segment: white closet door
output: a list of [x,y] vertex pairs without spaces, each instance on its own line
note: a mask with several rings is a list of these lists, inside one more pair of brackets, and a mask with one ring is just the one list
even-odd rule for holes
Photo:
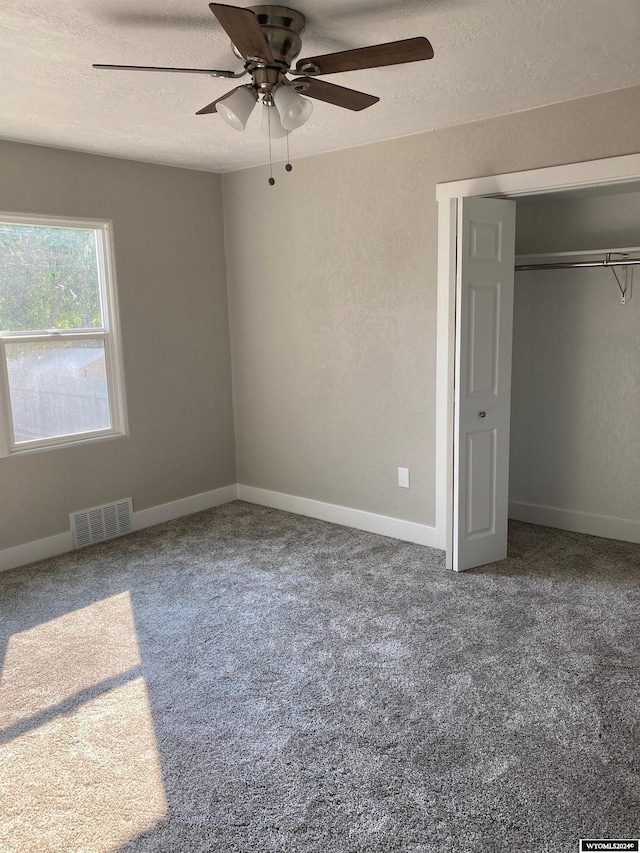
[[509,442],[515,243],[515,201],[478,198],[464,198],[458,228],[454,469],[453,569],[462,570],[506,558],[507,550]]

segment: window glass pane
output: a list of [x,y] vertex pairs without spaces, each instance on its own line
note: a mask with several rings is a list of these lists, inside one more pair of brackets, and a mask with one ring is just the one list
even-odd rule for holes
[[60,329],[99,328],[103,326],[95,229],[40,226],[0,222],[0,331],[30,331]]
[[109,429],[111,425],[106,377],[104,340],[100,339],[93,340],[27,343],[5,343],[15,443],[22,443],[32,440]]

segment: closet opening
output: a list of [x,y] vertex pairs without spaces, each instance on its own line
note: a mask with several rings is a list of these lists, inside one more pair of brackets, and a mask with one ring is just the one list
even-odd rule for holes
[[[637,383],[640,292],[615,279],[611,268],[574,267],[560,270],[520,270],[514,274],[512,217],[517,213],[516,256],[544,263],[592,260],[598,251],[613,259],[615,249],[640,256],[640,154],[438,184],[438,279],[436,444],[436,532],[450,569],[463,570],[505,557],[508,516],[547,525],[640,542],[640,480],[634,448],[638,437],[640,387]],[[469,503],[466,468],[470,465],[469,432],[479,435],[490,426],[490,410],[477,399],[466,422],[461,398],[468,360],[468,306],[474,302],[474,343],[486,376],[491,376],[491,327],[513,312],[495,310],[496,300],[486,296],[500,281],[521,292],[515,307],[515,365],[510,334],[506,351],[508,368],[501,371],[517,391],[512,410],[507,406],[507,430],[495,441],[474,442],[488,462],[470,472],[480,486]],[[495,554],[483,553],[478,541],[485,531],[469,536],[464,531],[469,505],[474,509],[498,495],[501,503],[486,530],[497,533]],[[484,260],[498,261],[503,249],[502,269],[486,291],[480,276],[475,286],[464,274],[465,258],[475,255],[476,273]],[[511,472],[492,477],[494,448],[506,445],[508,454],[513,442]],[[509,257],[517,285],[504,266]],[[605,282],[595,286],[594,274],[605,274]],[[570,278],[554,285],[549,278],[554,275]],[[607,291],[607,309],[600,305]],[[569,474],[560,464],[569,460]],[[524,278],[536,276],[535,286]],[[502,232],[507,240],[494,239]],[[626,265],[627,282],[632,268]],[[576,436],[566,426],[575,426]]]
[[640,188],[629,186],[533,197],[516,201],[516,252],[512,358],[509,499],[509,518],[614,539],[640,543],[640,455],[635,451],[640,435],[640,291],[633,299],[633,273],[640,280]]

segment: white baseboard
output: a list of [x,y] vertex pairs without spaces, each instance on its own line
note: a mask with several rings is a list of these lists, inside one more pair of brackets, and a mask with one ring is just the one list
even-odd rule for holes
[[[134,529],[141,529],[233,501],[237,499],[237,485],[233,484],[225,487],[191,496],[161,505],[134,512]],[[39,540],[0,550],[0,571],[10,570],[73,550],[73,538],[70,531]]]
[[[430,547],[442,549],[442,544],[435,528],[429,526],[309,499],[238,484],[233,484],[225,487],[134,512],[134,529],[141,529],[230,502],[238,499],[389,537]],[[31,542],[0,550],[0,571],[10,570],[73,550],[73,539],[70,531]]]
[[436,528],[416,523],[310,499],[238,484],[236,497],[240,500],[290,512],[349,527],[434,548],[443,549]]
[[225,487],[191,496],[164,504],[138,511],[134,513],[135,529],[141,529],[158,524],[233,501],[237,499],[237,488],[236,483]]
[[1,550],[0,555],[0,571],[10,570],[19,567],[73,550],[73,539],[71,531],[54,535],[38,540]]
[[509,501],[509,517],[516,520],[607,538],[636,543],[640,543],[640,521],[610,517],[522,502]]

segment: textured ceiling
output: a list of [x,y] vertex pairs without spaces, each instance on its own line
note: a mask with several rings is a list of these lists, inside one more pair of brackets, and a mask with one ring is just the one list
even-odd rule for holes
[[[432,61],[333,75],[327,80],[380,96],[380,103],[357,114],[316,100],[311,120],[289,137],[293,158],[444,127],[640,84],[640,3],[636,0],[408,0],[393,3],[377,0],[296,0],[295,7],[308,18],[300,57],[423,35],[429,38],[436,53]],[[195,116],[195,111],[237,85],[234,81],[195,75],[93,70],[92,62],[242,69],[205,0],[2,0],[0,7],[0,137],[127,158],[222,172],[267,162],[269,145],[260,132],[258,110],[253,114],[244,133],[235,132],[216,115]],[[284,160],[284,140],[275,140],[274,160]]]

